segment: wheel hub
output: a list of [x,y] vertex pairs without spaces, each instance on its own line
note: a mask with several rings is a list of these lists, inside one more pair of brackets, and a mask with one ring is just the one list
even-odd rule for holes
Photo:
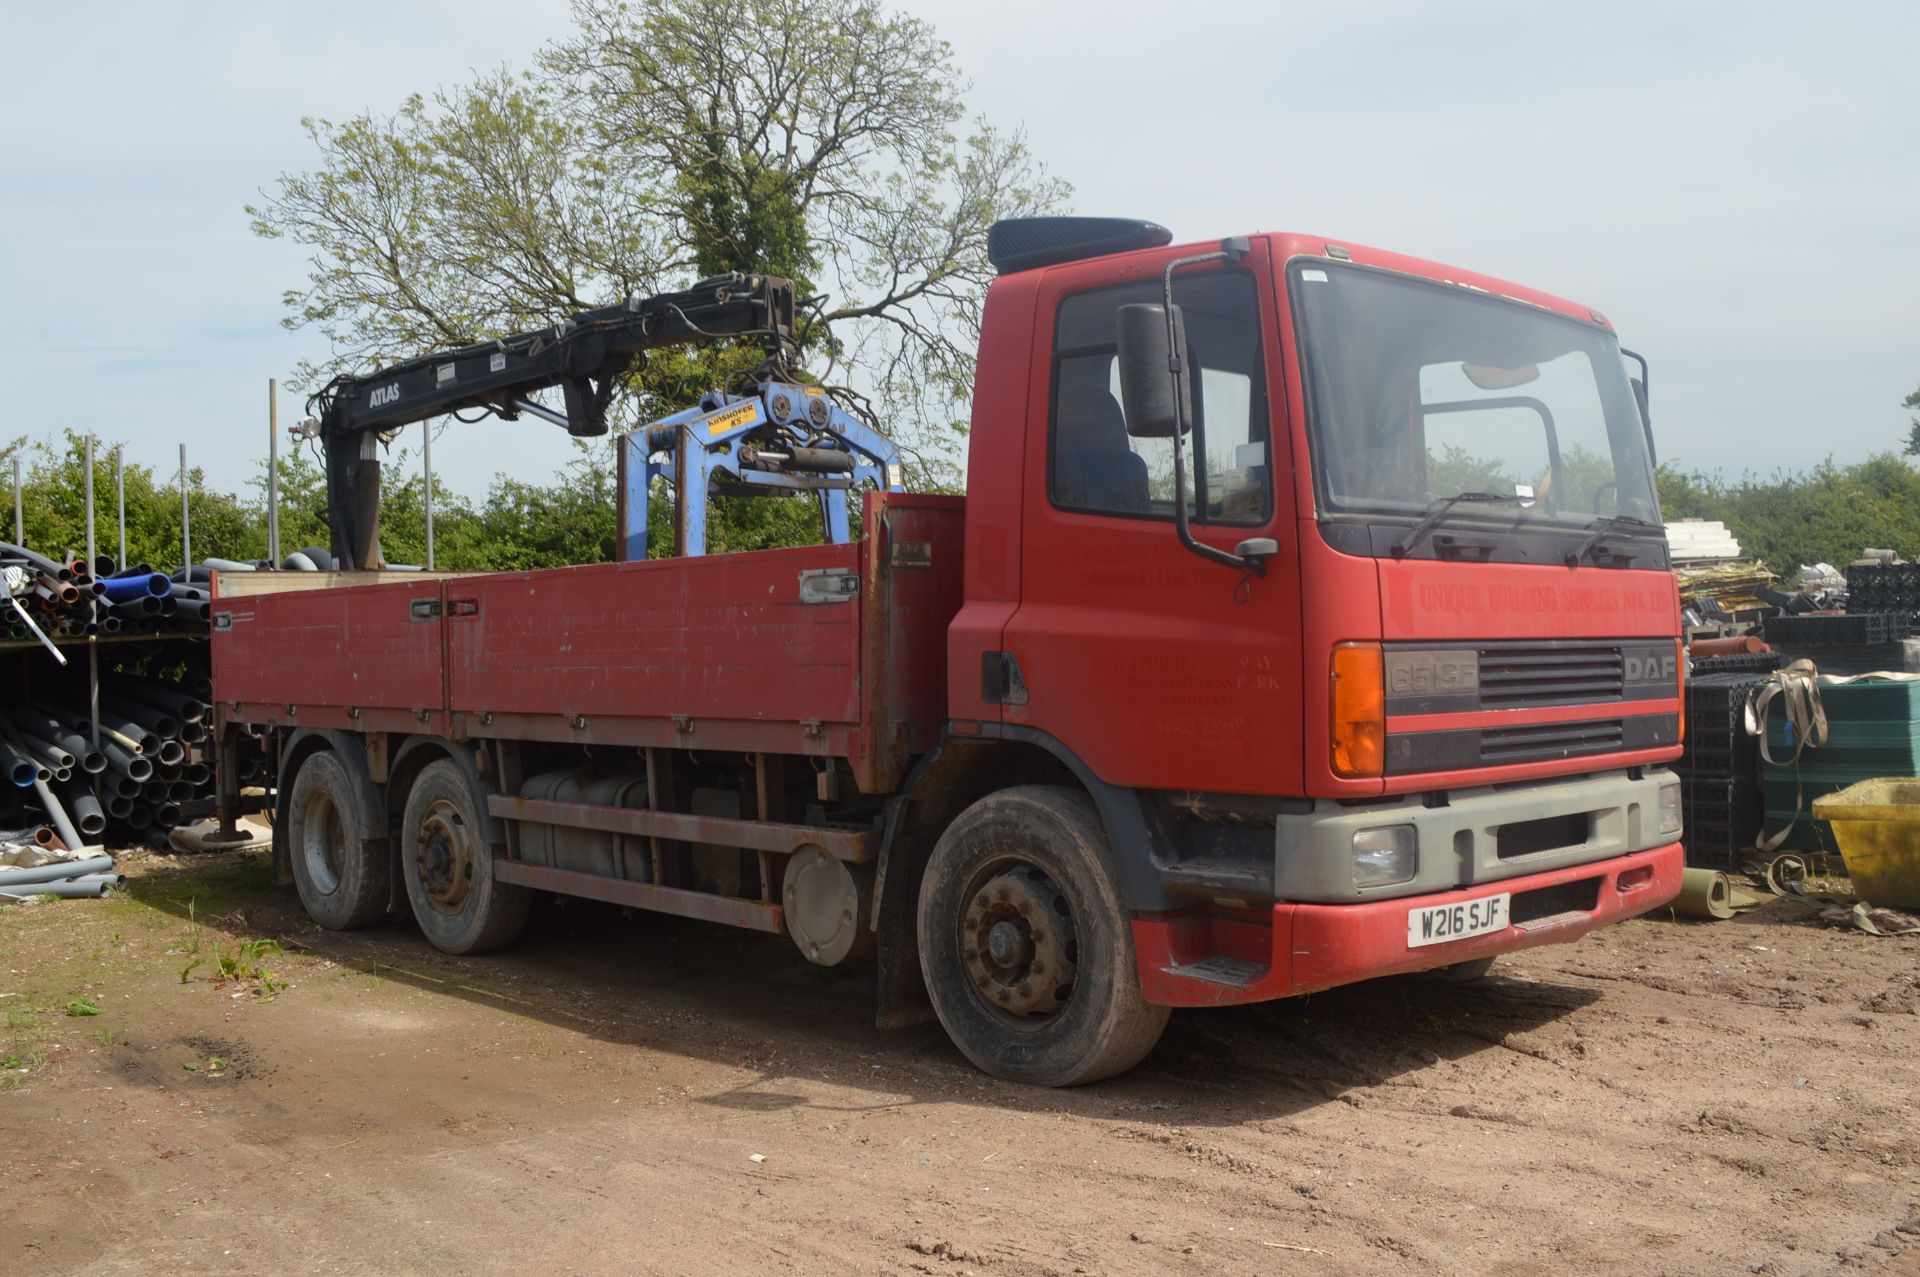
[[1036,948],[1022,925],[1004,918],[992,926],[988,935],[988,954],[994,966],[1005,969],[1017,968],[1030,963]]
[[464,905],[472,882],[473,856],[469,832],[452,805],[443,801],[431,806],[421,824],[416,862],[419,879],[428,898],[438,910],[451,914],[458,913]]
[[1077,971],[1077,938],[1066,898],[1040,868],[1022,863],[996,873],[979,886],[967,903],[963,919],[962,956],[972,984],[991,1004],[1016,1015],[1045,1015],[1059,1011],[1070,995]]

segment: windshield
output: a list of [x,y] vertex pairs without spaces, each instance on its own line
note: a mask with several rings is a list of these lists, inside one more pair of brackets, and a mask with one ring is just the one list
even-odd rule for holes
[[1521,519],[1579,524],[1617,515],[1657,523],[1652,471],[1644,429],[1614,336],[1598,327],[1468,289],[1329,262],[1294,266],[1293,283],[1308,389],[1310,436],[1317,490],[1323,514],[1381,513],[1414,518],[1461,492],[1511,498],[1496,505],[1476,500],[1455,505],[1446,517]]

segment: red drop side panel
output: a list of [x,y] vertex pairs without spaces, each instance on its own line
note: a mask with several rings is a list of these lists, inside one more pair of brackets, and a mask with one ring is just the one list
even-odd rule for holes
[[827,546],[494,574],[447,583],[449,704],[470,732],[519,738],[735,749],[780,749],[829,753],[828,734],[841,741],[858,719],[858,606],[855,598],[816,603],[801,602],[802,573],[835,572],[858,576],[857,547]]
[[[216,696],[227,719],[288,725],[349,726],[346,709],[387,711],[366,720],[367,728],[444,730],[446,699],[438,608],[443,582],[436,577],[419,580],[228,597],[217,586],[211,657]],[[423,604],[415,620],[415,602]]]

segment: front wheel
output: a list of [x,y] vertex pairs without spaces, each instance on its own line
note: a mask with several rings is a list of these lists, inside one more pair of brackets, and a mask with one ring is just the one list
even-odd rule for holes
[[1128,914],[1113,877],[1107,845],[1092,803],[1079,791],[1049,786],[1026,786],[988,795],[965,810],[939,839],[929,858],[918,903],[917,925],[922,969],[936,1013],[954,1043],[973,1064],[995,1076],[1042,1086],[1066,1086],[1095,1081],[1128,1070],[1147,1055],[1163,1033],[1170,1011],[1146,1002],[1140,991]]

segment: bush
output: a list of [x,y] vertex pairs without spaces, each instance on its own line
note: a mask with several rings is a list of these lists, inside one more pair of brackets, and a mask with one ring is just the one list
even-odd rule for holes
[[1777,472],[1768,479],[1748,474],[1737,480],[1662,466],[1658,477],[1663,516],[1667,519],[1700,518],[1721,520],[1735,534],[1747,555],[1760,559],[1783,576],[1790,576],[1800,565],[1824,561],[1843,567],[1869,546],[1895,549],[1908,559],[1920,554],[1920,471],[1889,452],[1841,468],[1830,459],[1806,473]]

